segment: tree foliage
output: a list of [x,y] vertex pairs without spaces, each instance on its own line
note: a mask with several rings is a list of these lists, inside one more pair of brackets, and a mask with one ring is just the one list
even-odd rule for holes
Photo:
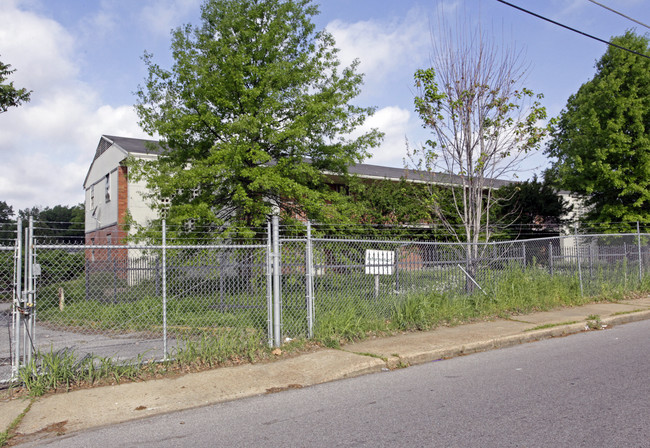
[[432,217],[428,209],[422,206],[422,201],[427,201],[429,197],[428,192],[422,184],[415,184],[403,178],[398,181],[388,180],[369,181],[356,178],[351,180],[349,193],[354,199],[357,209],[355,213],[355,220],[363,224],[380,225],[408,225],[423,222],[431,222]]
[[149,73],[146,85],[140,88],[136,107],[141,125],[148,133],[160,135],[165,152],[156,162],[135,168],[135,172],[146,178],[157,206],[166,198],[171,201],[167,219],[180,225],[190,220],[200,225],[223,222],[259,225],[277,210],[289,216],[304,215],[312,219],[323,220],[337,216],[336,205],[343,198],[324,183],[325,172],[346,176],[348,165],[362,160],[367,154],[367,149],[380,143],[381,135],[376,129],[352,138],[351,134],[374,109],[355,106],[350,103],[360,91],[362,76],[356,72],[357,62],[348,67],[341,67],[332,36],[324,31],[316,32],[311,19],[318,11],[308,0],[209,0],[202,5],[201,26],[184,25],[172,33],[173,68],[166,70],[154,63],[151,54],[144,57]]
[[560,232],[560,227],[564,222],[566,216],[572,211],[572,207],[555,189],[547,180],[541,181],[535,175],[533,179],[518,183],[514,183],[500,188],[496,195],[502,199],[497,208],[497,214],[501,217],[500,221],[507,223],[503,233],[510,238],[518,239],[539,238],[551,236],[557,236]]
[[[577,93],[571,96],[553,128],[551,141],[547,148],[547,155],[557,158],[549,172],[560,187],[584,196],[588,210],[586,219],[607,225],[615,225],[620,230],[624,230],[618,224],[637,221],[650,224],[650,59],[615,48],[610,47],[596,64],[596,73],[592,79],[581,86]],[[624,36],[613,38],[612,42],[640,53],[650,55],[649,38],[628,31]]]
[[13,244],[13,240],[15,237],[16,230],[14,218],[14,214],[13,207],[4,201],[0,201],[0,245],[9,245]]
[[19,89],[15,88],[13,82],[6,82],[7,78],[16,70],[11,70],[11,65],[0,62],[0,113],[4,113],[11,107],[18,107],[21,103],[30,101],[31,91],[27,91],[24,87]]
[[[514,51],[501,48],[492,43],[483,32],[469,29],[461,24],[453,29],[442,24],[440,33],[432,40],[434,44],[430,67],[417,70],[414,77],[416,90],[415,108],[425,128],[431,131],[432,137],[423,147],[409,149],[409,157],[415,167],[427,173],[427,180],[435,183],[436,171],[453,177],[448,186],[452,196],[451,210],[433,200],[431,204],[436,214],[458,240],[474,243],[490,239],[492,209],[498,199],[493,194],[499,183],[493,180],[514,175],[527,154],[537,148],[547,131],[537,122],[546,118],[546,112],[539,102],[542,98],[520,84],[526,71],[520,61],[520,55]],[[477,258],[475,244],[467,258]],[[454,221],[460,221],[461,227],[454,226]]]
[[27,227],[29,216],[33,218],[35,228],[34,232],[35,236],[43,241],[62,243],[82,243],[84,239],[85,207],[83,203],[72,206],[58,205],[51,207],[48,206],[43,208],[36,206],[19,210],[18,215],[18,219],[23,219],[23,227]]

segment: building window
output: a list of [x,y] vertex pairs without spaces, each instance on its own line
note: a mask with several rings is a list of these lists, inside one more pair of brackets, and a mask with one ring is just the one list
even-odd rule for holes
[[110,202],[111,198],[111,194],[110,177],[110,173],[105,176],[105,198],[106,202]]
[[94,208],[95,204],[95,189],[93,184],[90,188],[90,207],[91,209]]
[[111,245],[112,243],[112,236],[110,233],[106,235],[106,239],[107,245]]

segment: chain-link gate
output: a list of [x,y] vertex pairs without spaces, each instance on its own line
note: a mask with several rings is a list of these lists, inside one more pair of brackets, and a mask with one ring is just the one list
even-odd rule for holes
[[14,294],[11,321],[7,326],[11,335],[6,356],[12,367],[3,375],[3,379],[15,378],[20,368],[42,353],[66,351],[78,358],[92,356],[117,362],[167,359],[176,356],[188,347],[212,341],[228,341],[230,348],[240,340],[250,344],[267,344],[273,341],[272,315],[270,240],[243,244],[205,242],[191,245],[168,244],[163,236],[162,244],[90,245],[52,243],[46,239],[34,237],[32,220],[26,234],[25,254],[16,253],[13,258],[25,260],[22,276],[20,266],[13,283],[18,293]]

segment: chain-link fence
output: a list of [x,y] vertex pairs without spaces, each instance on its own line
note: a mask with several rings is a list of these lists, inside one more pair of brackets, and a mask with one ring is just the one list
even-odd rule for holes
[[[197,240],[165,239],[144,243],[130,240],[109,244],[73,244],[80,239],[57,240],[30,233],[22,255],[14,247],[0,246],[0,272],[8,293],[2,296],[4,335],[0,339],[1,380],[7,380],[33,352],[72,349],[80,357],[88,354],[126,361],[140,358],[160,360],[198,347],[219,350],[283,343],[289,338],[317,336],[340,319],[390,319],[395,308],[414,294],[445,294],[452,298],[477,294],[492,295],[514,273],[549,278],[559,278],[574,285],[585,295],[599,294],[606,287],[636,288],[650,269],[650,234],[570,234],[560,237],[475,244],[428,241],[424,238],[409,238],[407,232],[365,235],[325,226],[279,226],[275,220],[273,226],[250,233],[256,236],[243,240],[209,237]],[[16,275],[17,260],[24,269]]]

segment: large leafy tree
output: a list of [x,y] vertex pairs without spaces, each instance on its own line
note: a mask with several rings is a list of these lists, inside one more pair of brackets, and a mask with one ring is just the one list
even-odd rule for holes
[[25,88],[15,88],[12,82],[6,82],[8,77],[16,70],[11,70],[11,65],[0,62],[0,113],[6,112],[11,107],[18,107],[21,103],[29,101],[31,92],[26,90]]
[[173,66],[170,70],[162,69],[147,53],[144,59],[149,71],[146,85],[140,88],[136,107],[141,125],[148,133],[160,135],[165,152],[157,161],[134,170],[145,177],[153,193],[151,199],[159,206],[169,200],[168,219],[177,225],[191,221],[199,225],[225,222],[260,226],[270,214],[280,211],[288,216],[301,215],[320,220],[336,217],[336,204],[342,198],[324,183],[324,173],[346,175],[348,165],[362,160],[367,154],[367,149],[379,143],[382,134],[375,130],[353,137],[349,136],[374,110],[350,104],[360,90],[362,76],[355,71],[357,64],[341,68],[332,36],[325,31],[317,32],[311,20],[318,10],[307,0],[210,0],[203,5],[200,26],[185,25],[172,33]]
[[[612,228],[620,229],[635,221],[650,223],[650,59],[611,46],[596,64],[596,73],[593,79],[582,85],[576,94],[571,96],[553,128],[552,139],[547,149],[548,155],[557,158],[552,167],[550,173],[560,187],[582,195],[588,208],[586,218]],[[613,43],[650,56],[648,36],[640,36],[629,30],[625,35],[611,39]]]

